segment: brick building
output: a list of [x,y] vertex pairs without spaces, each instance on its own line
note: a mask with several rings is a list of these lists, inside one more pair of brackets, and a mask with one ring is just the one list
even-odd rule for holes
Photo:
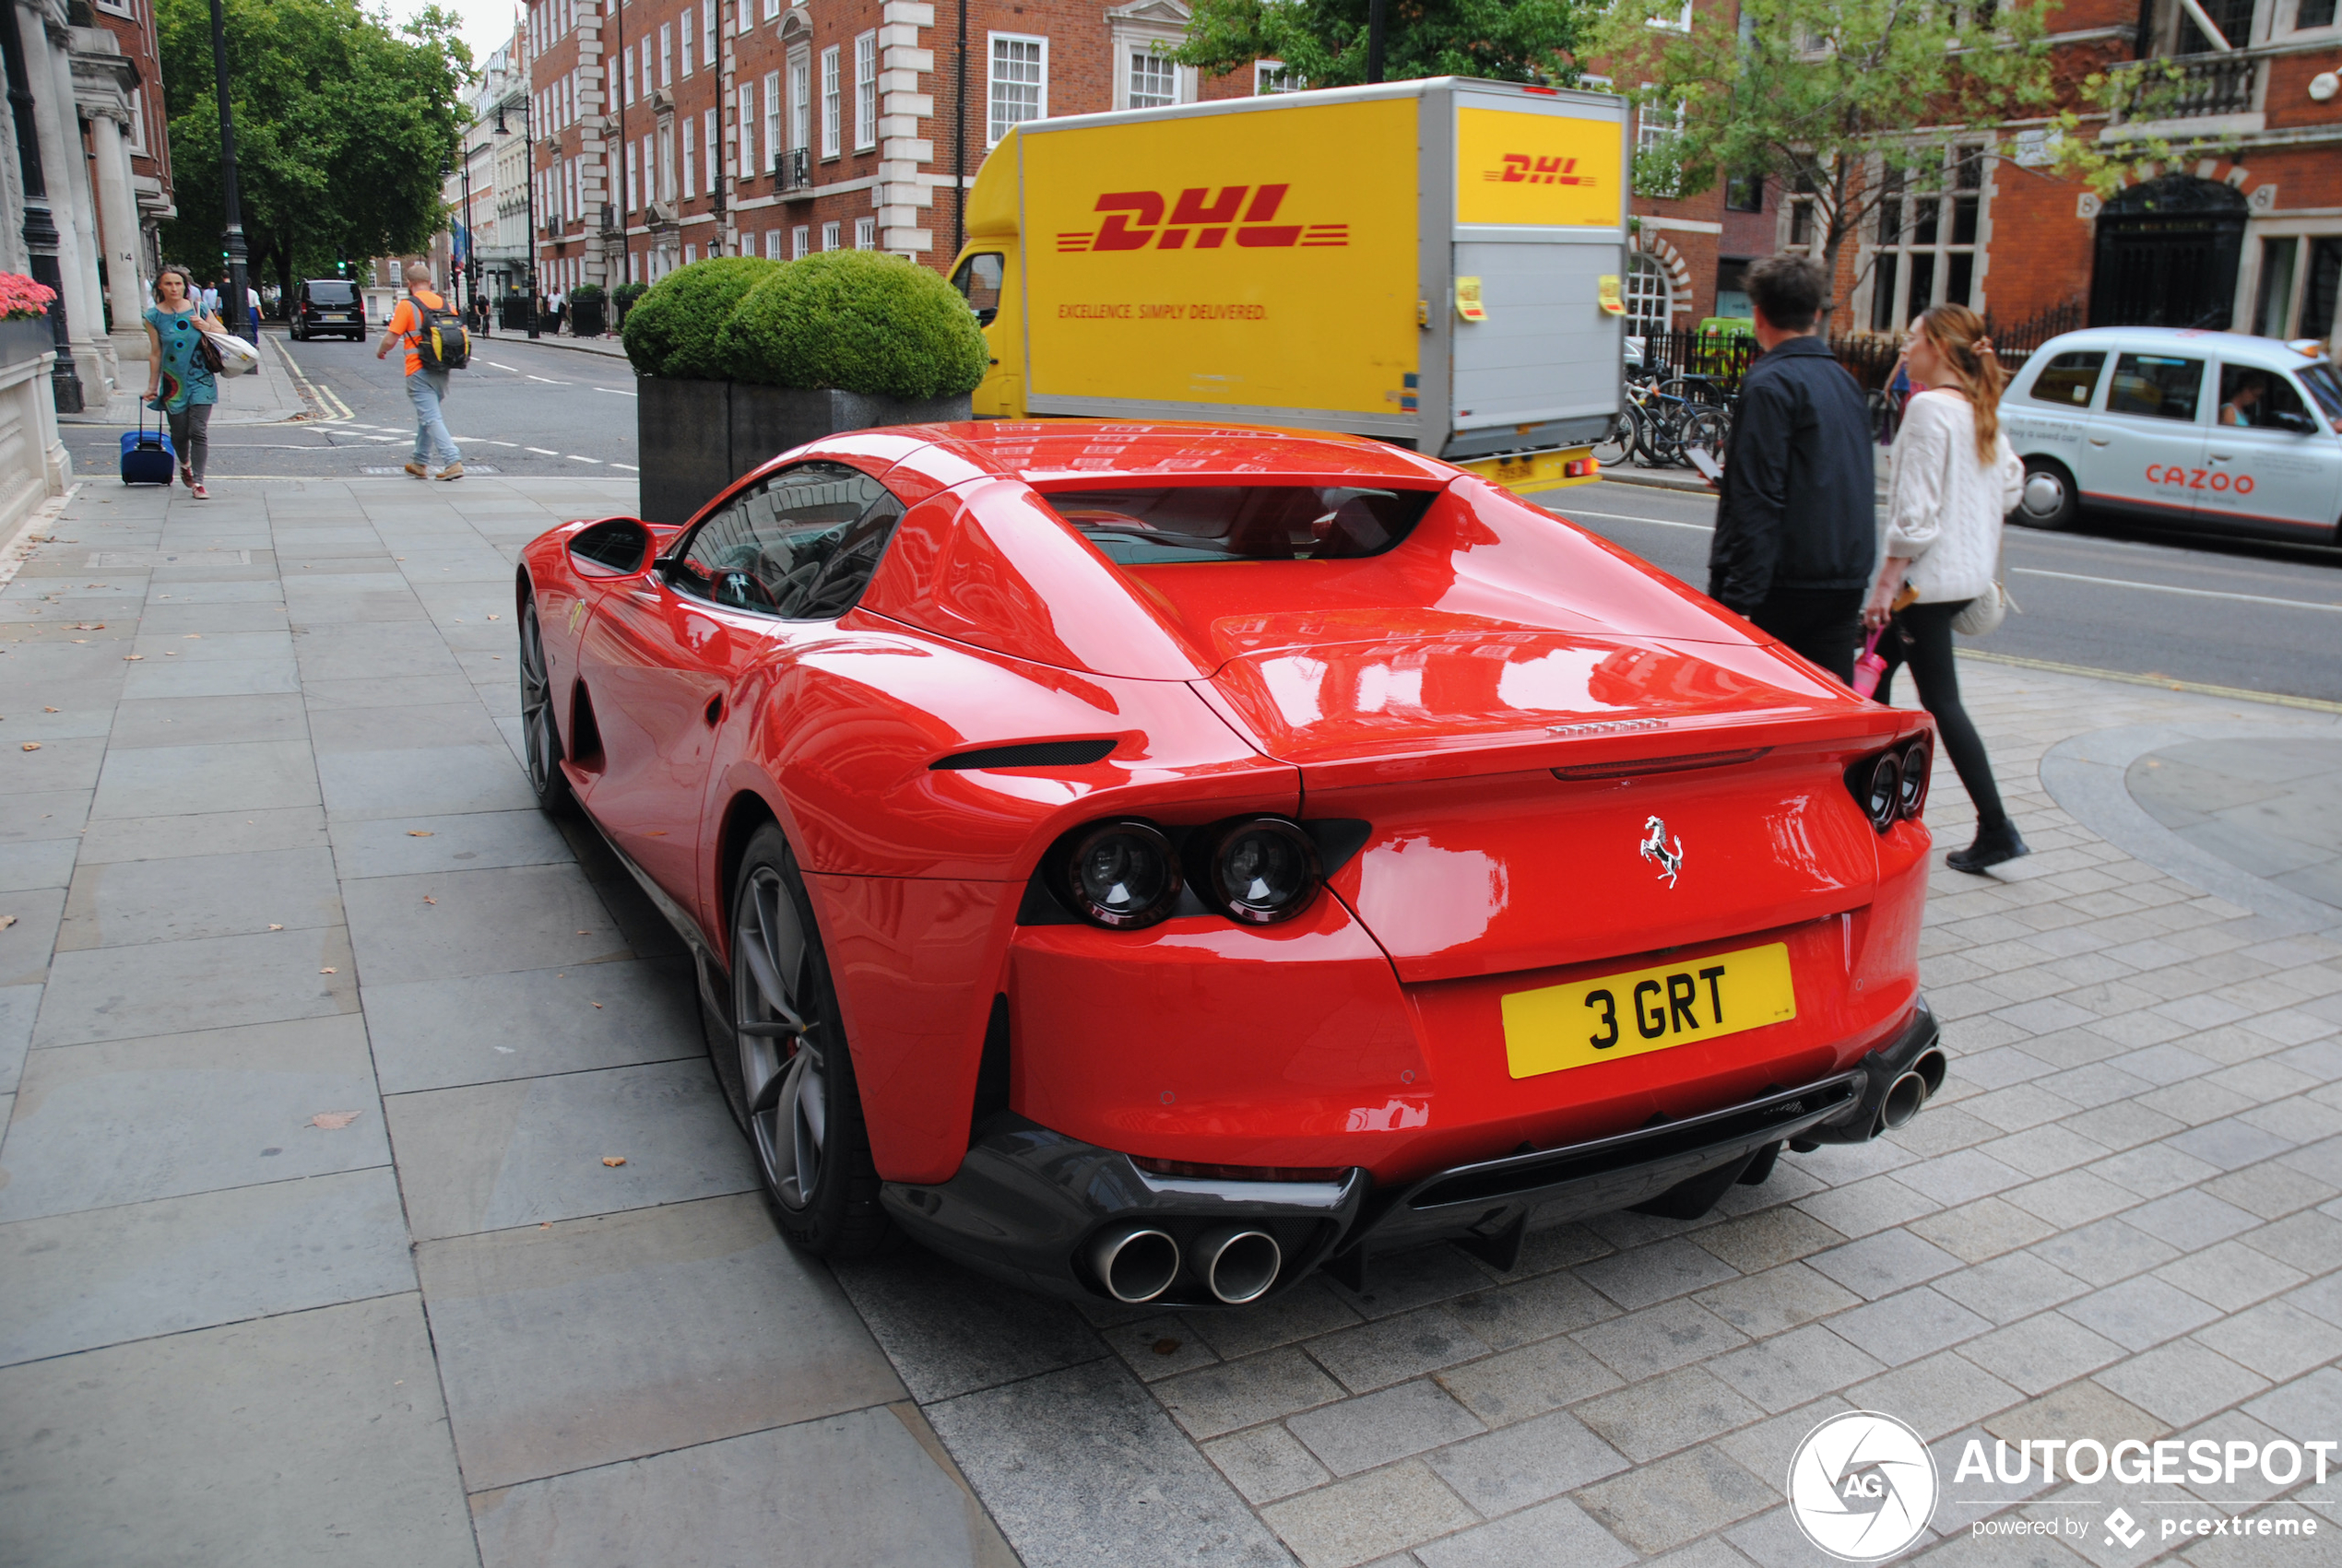
[[[2013,156],[1986,155],[1987,137],[1953,127],[1922,139],[1940,146],[1947,172],[1938,191],[1887,205],[1839,256],[1837,326],[1891,331],[1931,304],[1959,301],[2008,324],[2064,309],[2094,324],[2218,326],[2283,337],[2335,337],[2342,253],[2342,39],[2335,0],[2206,0],[2205,28],[2180,0],[2064,0],[2052,21],[2055,77],[2068,88],[2091,71],[2135,76],[2150,61],[2175,65],[2181,79],[2134,104],[2156,118],[2086,113],[2081,134],[2113,141],[2150,136],[2174,147],[2210,142],[2218,150],[2135,169],[2123,191],[2104,200],[2045,170],[2045,122],[2014,127]],[[1632,319],[1686,329],[1709,314],[1745,315],[1739,278],[1750,260],[1820,239],[1778,183],[1745,179],[1684,196],[1638,189],[1627,289]],[[1637,129],[1644,143],[1670,134],[1667,115],[1645,113]]]

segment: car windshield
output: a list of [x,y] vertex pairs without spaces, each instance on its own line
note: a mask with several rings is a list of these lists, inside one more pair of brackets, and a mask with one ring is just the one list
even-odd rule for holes
[[309,286],[309,294],[313,301],[323,304],[347,304],[354,297],[353,287],[346,281],[312,282]]
[[2299,378],[2336,429],[2342,430],[2342,377],[2338,377],[2335,366],[2328,361],[2312,364],[2297,372]]
[[1044,498],[1066,520],[1117,564],[1140,565],[1198,561],[1336,560],[1375,556],[1402,541],[1429,508],[1438,490],[1307,485],[1174,487],[1053,492]]

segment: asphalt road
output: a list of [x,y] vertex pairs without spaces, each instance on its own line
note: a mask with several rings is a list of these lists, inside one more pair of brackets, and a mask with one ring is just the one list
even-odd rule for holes
[[[2077,531],[2054,535],[2012,525],[2005,533],[2006,586],[2023,614],[2012,614],[1992,638],[1969,645],[1996,654],[2122,673],[2342,702],[2342,550],[2159,535],[2088,514]],[[1709,496],[1604,482],[1541,498],[1544,504],[1704,590],[1714,503]]]
[[[455,374],[444,413],[469,471],[539,477],[566,471],[630,477],[635,471],[636,434],[633,376],[624,359],[538,345],[500,334],[477,343],[470,368]],[[237,477],[360,477],[380,468],[396,472],[411,454],[414,425],[399,353],[375,360],[378,328],[361,344],[337,339],[294,343],[278,327],[263,331],[262,352],[274,357],[284,351],[324,395],[325,416],[297,424],[212,427],[208,477],[230,483]],[[74,424],[63,430],[77,472],[112,473],[118,458],[118,430]]]

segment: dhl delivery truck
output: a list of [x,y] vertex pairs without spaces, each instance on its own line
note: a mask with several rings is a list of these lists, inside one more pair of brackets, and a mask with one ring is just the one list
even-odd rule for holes
[[976,312],[994,362],[973,401],[977,416],[1190,419],[1335,430],[1380,438],[1458,463],[1523,492],[1589,481],[1597,470],[1589,452],[1620,407],[1628,147],[1624,100],[1608,95],[1450,77],[1023,123],[995,146],[971,187],[953,278]]

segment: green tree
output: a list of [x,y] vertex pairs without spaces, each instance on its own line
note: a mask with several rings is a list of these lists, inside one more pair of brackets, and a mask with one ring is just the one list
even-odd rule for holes
[[[1951,147],[1997,149],[2017,124],[2052,133],[2074,126],[2072,113],[2054,112],[2047,18],[2055,0],[1956,5],[1902,0],[1742,0],[1736,23],[1728,11],[1702,9],[1683,27],[1684,0],[1615,0],[1589,41],[1589,52],[1642,110],[1663,120],[1681,111],[1681,128],[1638,151],[1635,183],[1647,194],[1687,194],[1709,188],[1720,177],[1768,177],[1808,212],[1801,220],[1833,278],[1844,246],[1884,220],[1890,229],[1916,221],[1922,197],[1958,186],[1963,171]],[[2097,153],[2078,136],[2049,138],[2063,171],[2085,174]]]
[[[1563,86],[1576,83],[1579,72],[1571,58],[1584,33],[1579,0],[1388,0],[1385,41],[1385,78],[1399,81],[1442,75]],[[1196,0],[1187,40],[1171,56],[1177,63],[1214,74],[1248,67],[1258,58],[1280,60],[1287,76],[1314,88],[1350,86],[1366,81],[1369,0]]]
[[[463,115],[457,96],[472,67],[453,13],[429,6],[396,33],[353,0],[224,0],[231,108],[234,118],[242,216],[255,272],[272,271],[284,289],[299,276],[331,275],[335,261],[420,252],[443,221],[442,176],[457,153]],[[168,256],[216,276],[225,226],[208,0],[155,0],[179,216],[165,235]]]

